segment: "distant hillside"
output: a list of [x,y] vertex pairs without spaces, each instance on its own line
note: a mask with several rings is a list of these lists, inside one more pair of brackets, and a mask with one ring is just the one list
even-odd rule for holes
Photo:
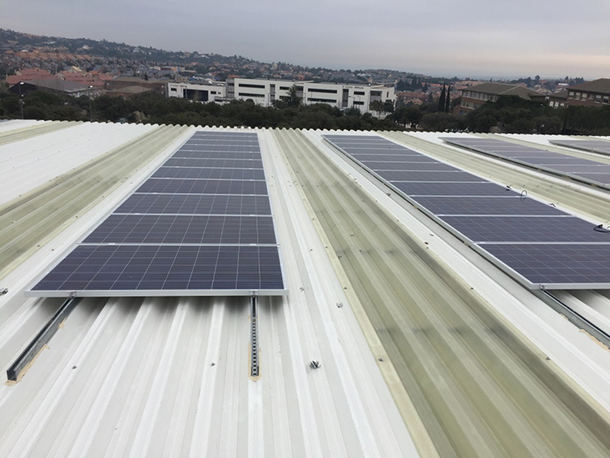
[[33,35],[0,28],[0,47],[17,45],[24,47],[57,49],[64,48],[67,52],[75,54],[86,54],[99,57],[149,61],[164,64],[182,65],[191,63],[195,61],[205,64],[214,61],[219,61],[239,65],[244,65],[255,61],[239,56],[224,56],[216,54],[201,54],[197,52],[176,52],[141,46],[136,46],[104,40],[95,40],[84,38],[68,38]]
[[[193,70],[200,74],[213,73],[221,79],[229,74],[233,74],[245,77],[282,78],[298,78],[342,82],[367,82],[392,83],[402,78],[408,78],[413,74],[392,70],[383,69],[353,70],[335,70],[323,68],[315,68],[279,62],[273,63],[260,62],[241,56],[225,56],[218,54],[202,54],[198,52],[176,52],[142,46],[136,46],[104,40],[95,40],[84,38],[68,38],[33,35],[0,28],[0,50],[2,59],[1,63],[7,72],[27,60],[27,56],[23,56],[23,51],[34,51],[56,53],[61,55],[84,56],[106,60],[128,61],[135,64],[149,66],[178,66]],[[7,60],[5,53],[20,53],[20,61]],[[72,65],[68,61],[63,64]]]

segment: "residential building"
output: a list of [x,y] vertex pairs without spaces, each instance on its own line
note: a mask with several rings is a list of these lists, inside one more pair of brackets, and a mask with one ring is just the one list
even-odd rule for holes
[[519,85],[500,83],[485,83],[469,87],[461,90],[461,95],[460,112],[466,112],[475,110],[487,102],[496,102],[500,96],[516,96],[527,100],[531,100],[533,96],[539,95],[536,91],[531,90],[526,87]]
[[603,104],[608,105],[610,102],[610,78],[601,78],[596,80],[586,82],[568,87],[567,101],[569,105],[575,105],[594,106]]

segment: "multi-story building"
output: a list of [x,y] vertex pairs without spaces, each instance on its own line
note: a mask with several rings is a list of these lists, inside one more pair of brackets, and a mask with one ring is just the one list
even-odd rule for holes
[[188,99],[203,102],[221,102],[226,100],[226,85],[222,82],[208,82],[207,84],[197,83],[186,83],[182,82],[174,83],[168,83],[167,93],[168,97],[175,97]]
[[579,105],[592,106],[604,104],[606,105],[610,104],[610,78],[602,78],[592,81],[586,82],[568,87],[567,101],[568,105]]
[[539,95],[538,93],[523,86],[503,83],[484,83],[477,85],[462,89],[461,93],[460,112],[466,112],[475,110],[487,102],[496,102],[500,96],[517,96],[527,100],[531,100],[533,96]]
[[[216,83],[212,88],[208,85],[179,83],[168,83],[168,95],[172,97],[180,97],[203,101],[250,100],[260,106],[272,106],[275,102],[288,99],[292,88],[296,89],[296,95],[307,105],[319,103],[325,103],[340,109],[358,108],[363,114],[372,110],[371,103],[377,101],[383,103],[389,101],[393,104],[396,99],[394,88],[382,85],[363,85],[328,83],[319,83],[307,81],[274,80],[262,79],[230,78],[225,83]],[[194,98],[195,91],[202,93],[209,92],[208,98]],[[221,84],[225,91],[222,95],[218,94],[218,90]],[[217,94],[211,94],[215,90]]]

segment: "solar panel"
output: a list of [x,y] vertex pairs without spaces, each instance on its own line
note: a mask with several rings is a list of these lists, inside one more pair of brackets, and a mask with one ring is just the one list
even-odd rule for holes
[[172,157],[165,162],[164,166],[182,166],[191,167],[224,168],[237,168],[258,169],[262,169],[263,167],[262,161],[258,160],[228,159],[204,158],[176,158]]
[[117,208],[116,213],[154,213],[177,214],[201,214],[260,215],[271,215],[271,210],[267,196],[214,195],[183,195],[161,194],[133,194]]
[[449,165],[436,162],[402,162],[404,161],[397,162],[383,161],[365,160],[358,158],[361,162],[370,167],[382,170],[386,169],[393,170],[420,171],[443,171],[452,172],[456,170]]
[[507,264],[519,275],[534,285],[544,286],[550,284],[559,289],[566,289],[581,288],[585,286],[589,289],[608,288],[608,280],[610,276],[610,245],[593,244],[486,244],[484,249]]
[[559,215],[564,213],[550,205],[546,205],[530,198],[493,196],[411,196],[417,203],[423,206],[436,215]]
[[127,245],[79,245],[33,287],[32,292],[38,295],[53,295],[58,291],[79,291],[81,295],[112,295],[129,296],[226,294],[231,291],[260,291],[266,294],[274,294],[283,289],[282,276],[277,248],[264,246],[217,246]]
[[273,227],[273,219],[269,216],[187,215],[150,215],[112,214],[104,221],[90,234],[84,239],[82,243],[104,244],[108,243],[121,244],[129,243],[172,244],[272,244],[276,243]]
[[220,159],[227,158],[232,159],[255,160],[260,160],[260,155],[249,152],[221,151],[217,151],[211,152],[203,151],[181,150],[172,157],[179,158],[199,158]]
[[373,169],[370,163],[365,164],[379,175],[385,179],[392,182],[399,181],[408,181],[441,182],[483,182],[485,180],[475,175],[465,172],[456,170],[452,171],[430,172],[422,171],[386,170],[384,164],[384,169]]
[[416,196],[502,196],[519,195],[506,187],[500,187],[493,183],[485,182],[467,183],[461,182],[456,183],[440,182],[394,182],[394,185],[403,192],[413,197]]
[[585,151],[597,153],[602,154],[610,155],[610,141],[606,140],[599,139],[589,139],[585,140],[551,140],[550,142],[556,145],[578,149]]
[[576,217],[563,216],[500,216],[494,217],[475,215],[477,216],[441,216],[441,219],[476,243],[491,242],[548,242],[550,238],[555,242],[589,242],[610,243],[610,238],[607,234],[595,230],[596,226]]
[[138,193],[160,193],[183,194],[244,194],[248,195],[252,194],[267,195],[266,185],[264,181],[240,180],[217,180],[213,179],[207,180],[150,178],[135,191]]
[[145,181],[61,260],[30,288],[29,294],[40,296],[218,295],[285,294],[277,244],[262,162],[256,134],[217,135],[207,132],[195,135]]
[[[488,181],[377,136],[323,136],[327,141],[375,175],[456,235],[469,242],[472,247],[530,288],[610,288],[610,233],[598,231],[595,225],[565,213],[552,206],[516,193],[512,189]],[[557,161],[552,152],[529,151],[537,149],[506,143],[498,145],[491,139],[481,139],[476,148],[492,148],[500,154],[514,154],[520,157],[535,154],[538,161]],[[381,154],[368,154],[369,145],[373,148],[386,151],[392,146],[392,168],[387,167],[388,162],[376,160]],[[589,171],[590,164],[565,162],[561,167],[571,164]],[[421,170],[403,170],[398,167],[415,163]],[[428,162],[413,161],[417,157],[428,158]],[[404,150],[404,156],[396,155],[398,148]],[[435,164],[439,165],[432,171],[426,169]],[[606,170],[596,166],[594,170]]]
[[201,179],[219,179],[242,180],[265,180],[263,169],[235,169],[213,168],[199,168],[177,167],[160,167],[153,175],[153,177],[166,178]]
[[[444,141],[450,144],[462,147],[478,152],[550,172],[556,174],[565,176],[598,186],[610,188],[610,166],[591,160],[576,158],[579,162],[575,162],[573,157],[536,147],[525,146],[494,138],[460,137],[441,137]],[[590,172],[598,172],[599,176],[592,176]]]

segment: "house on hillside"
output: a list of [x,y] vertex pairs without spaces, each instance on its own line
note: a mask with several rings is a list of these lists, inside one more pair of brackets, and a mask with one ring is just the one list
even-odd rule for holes
[[568,87],[568,93],[567,100],[569,105],[575,105],[594,106],[603,104],[608,105],[610,102],[610,78],[602,78],[595,80],[586,82]]
[[487,102],[496,102],[500,96],[516,96],[526,100],[530,100],[539,94],[537,92],[520,85],[501,83],[485,83],[474,86],[471,86],[461,90],[461,95],[460,112],[464,113],[478,108]]

